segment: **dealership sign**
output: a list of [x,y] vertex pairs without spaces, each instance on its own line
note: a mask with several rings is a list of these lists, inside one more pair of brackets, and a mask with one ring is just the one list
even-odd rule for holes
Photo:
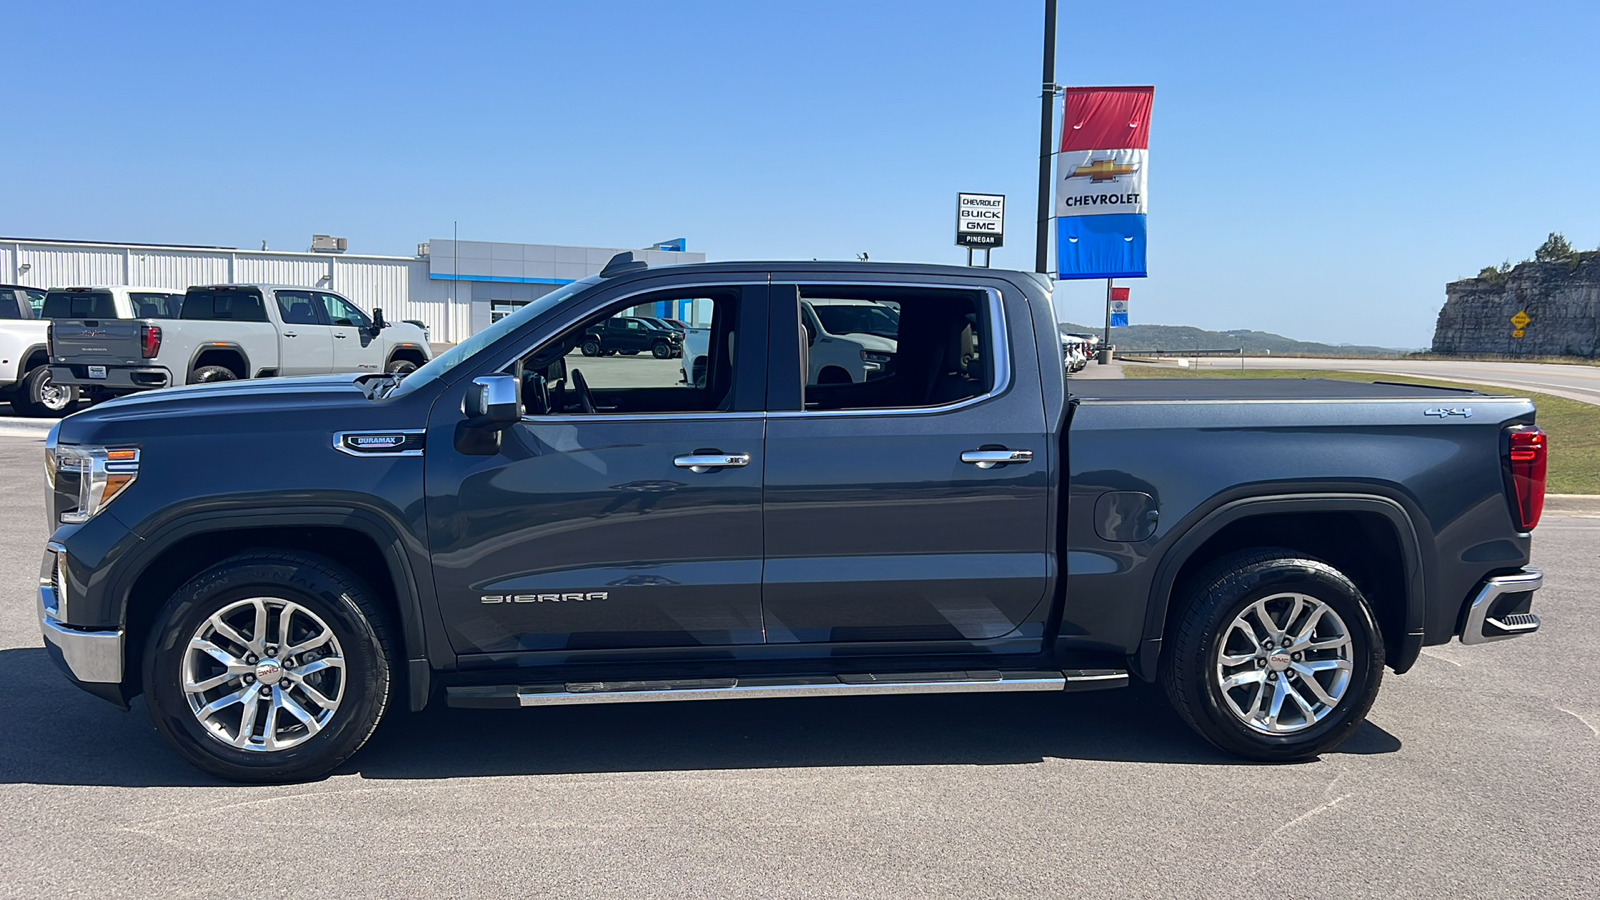
[[958,213],[956,235],[956,245],[971,248],[992,249],[1003,245],[1004,195],[960,193],[958,197]]

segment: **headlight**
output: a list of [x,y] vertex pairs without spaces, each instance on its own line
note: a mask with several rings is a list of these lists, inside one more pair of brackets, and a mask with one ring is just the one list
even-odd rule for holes
[[61,524],[78,524],[88,521],[128,487],[136,478],[139,465],[139,452],[138,448],[71,445],[46,445],[46,479],[52,494],[53,507],[59,510],[58,519]]
[[862,351],[861,356],[864,361],[882,364],[887,364],[892,358],[889,354],[872,352],[866,351]]

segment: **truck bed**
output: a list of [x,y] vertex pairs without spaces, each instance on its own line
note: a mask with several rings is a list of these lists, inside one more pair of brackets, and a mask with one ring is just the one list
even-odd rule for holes
[[1175,378],[1171,379],[1087,380],[1069,382],[1069,396],[1083,402],[1280,401],[1445,400],[1451,398],[1506,396],[1510,394],[1487,394],[1463,389],[1382,382],[1364,382],[1312,379],[1208,379]]

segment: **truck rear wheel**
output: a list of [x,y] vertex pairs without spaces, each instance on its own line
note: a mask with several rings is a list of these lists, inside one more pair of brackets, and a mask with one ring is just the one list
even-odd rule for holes
[[214,775],[241,782],[290,782],[317,778],[340,764],[367,742],[391,699],[391,662],[395,657],[384,614],[370,590],[353,574],[328,560],[300,553],[261,550],[243,553],[209,568],[179,589],[159,613],[144,654],[143,679],[152,718],[157,729],[188,762]]
[[236,380],[238,376],[231,370],[221,366],[204,366],[195,370],[190,379],[190,383],[209,383]]
[[601,353],[601,346],[598,340],[591,338],[586,338],[581,345],[581,352],[584,356],[593,357],[598,357]]
[[54,384],[48,366],[40,365],[29,370],[15,390],[11,401],[14,411],[19,415],[31,417],[58,417],[70,414],[79,399],[79,392],[77,386]]
[[1262,549],[1232,554],[1210,565],[1191,582],[1178,623],[1172,630],[1160,677],[1171,704],[1191,727],[1221,749],[1255,760],[1284,762],[1307,759],[1337,747],[1360,727],[1377,696],[1384,664],[1384,647],[1371,609],[1360,591],[1345,575],[1328,565],[1288,549]]

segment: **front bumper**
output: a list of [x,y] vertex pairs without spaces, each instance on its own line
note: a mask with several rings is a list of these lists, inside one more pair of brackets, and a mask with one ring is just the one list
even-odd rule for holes
[[1532,634],[1540,628],[1541,620],[1530,611],[1534,594],[1542,585],[1542,571],[1526,567],[1519,573],[1487,578],[1469,602],[1459,636],[1462,644],[1470,645],[1502,640]]
[[106,378],[89,378],[90,365],[84,364],[54,364],[50,367],[52,381],[58,384],[93,387],[122,392],[156,389],[171,386],[173,382],[173,376],[167,368],[158,366],[128,366],[106,365]]
[[83,685],[117,685],[124,680],[124,631],[120,628],[89,629],[72,627],[64,622],[66,598],[61,590],[63,582],[60,574],[61,558],[66,552],[61,544],[53,542],[48,545],[40,580],[38,607],[41,630],[48,652],[73,680]]

